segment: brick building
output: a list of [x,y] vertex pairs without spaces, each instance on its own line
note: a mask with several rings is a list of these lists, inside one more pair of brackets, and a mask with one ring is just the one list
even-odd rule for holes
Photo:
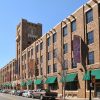
[[89,95],[89,84],[90,76],[89,74],[91,70],[92,80],[92,95],[93,97],[97,97],[100,91],[100,0],[91,0],[82,6],[76,11],[72,14],[59,23],[43,36],[41,36],[42,34],[42,28],[41,24],[35,24],[35,28],[32,23],[29,24],[26,20],[22,20],[21,24],[17,26],[16,47],[17,48],[16,52],[16,66],[12,67],[15,68],[15,73],[14,79],[16,80],[5,81],[6,76],[5,75],[7,67],[8,66],[6,66],[0,70],[0,72],[3,76],[3,81],[2,79],[1,84],[7,83],[8,82],[12,83],[16,82],[14,87],[18,89],[37,89],[41,88],[46,89],[50,89],[51,91],[55,91],[59,93],[59,95],[65,93],[66,98],[70,96],[74,97],[74,96],[83,98],[84,97],[88,97]]

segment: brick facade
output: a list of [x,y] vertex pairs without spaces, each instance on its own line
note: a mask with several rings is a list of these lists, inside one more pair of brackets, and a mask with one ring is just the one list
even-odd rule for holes
[[[60,83],[62,76],[62,69],[63,65],[62,63],[65,59],[67,62],[67,69],[65,70],[65,74],[76,73],[77,73],[77,84],[76,82],[77,89],[73,90],[65,90],[66,97],[67,96],[76,96],[81,98],[86,97],[90,96],[89,95],[88,84],[87,86],[88,81],[84,81],[83,79],[85,72],[91,69],[100,69],[100,4],[100,0],[94,1],[96,0],[90,0],[89,2],[82,6],[75,12],[73,14],[66,18],[54,27],[48,32],[43,36],[41,36],[42,30],[41,24],[37,24],[35,28],[34,26],[35,25],[31,23],[29,24],[26,20],[22,20],[22,23],[17,26],[16,50],[16,58],[19,68],[18,67],[18,72],[15,76],[16,78],[15,80],[20,83],[25,80],[25,82],[29,79],[33,80],[33,81],[37,79],[43,79],[43,82],[45,83],[46,79],[51,76],[56,76],[57,78],[58,89],[51,89],[52,91],[56,91],[59,93],[57,94],[62,94],[63,90],[62,91],[63,85],[61,81]],[[78,65],[73,67],[73,63],[72,59],[74,58],[73,49],[73,43],[74,37],[75,35],[80,37],[81,41],[80,48],[81,56],[80,54],[81,62],[76,64]],[[34,39],[31,42],[30,40],[27,36],[28,32],[26,31],[26,27],[31,27],[31,24],[32,24],[34,32],[37,34],[38,38]],[[86,19],[86,13],[90,10],[92,10],[93,14],[93,20],[87,24]],[[88,64],[88,53],[93,51],[94,53],[94,63],[92,64]],[[93,43],[92,43],[88,45],[87,36],[87,34],[92,31],[93,31]],[[96,89],[98,85],[100,89],[100,80],[97,80],[97,81],[94,86],[95,86],[94,90],[92,90],[92,96],[97,96],[96,93]],[[72,22],[76,20],[76,30],[72,32]],[[63,50],[63,45],[65,44],[67,43],[68,48],[67,52],[63,55],[64,48]],[[1,74],[6,74],[7,65],[0,70]],[[63,29],[66,25],[67,27],[67,35],[63,36]],[[53,58],[54,54],[54,49],[57,49],[57,57]],[[56,65],[57,63],[57,72],[54,72],[53,68],[55,63]],[[37,67],[39,73],[36,77],[35,73],[35,67]],[[49,88],[49,84],[44,84],[42,85],[45,89]],[[56,32],[56,39],[54,43],[53,41],[53,34],[55,34]],[[7,80],[6,82],[3,76],[3,80],[1,83],[9,82]],[[40,44],[43,43],[43,47],[40,51]],[[34,89],[35,89],[39,88],[34,83]],[[50,44],[48,47],[48,38],[50,38]],[[50,52],[50,58],[48,61],[48,52]],[[12,76],[12,80],[10,80],[10,82],[14,81],[14,76]],[[12,72],[11,74],[15,73],[14,72],[14,71],[9,68]],[[48,68],[49,64],[51,66],[49,70]],[[19,27],[20,29],[20,33],[18,33],[19,31]],[[31,43],[28,45],[29,41]],[[29,28],[30,32],[31,28]],[[14,67],[15,66],[11,67],[14,68]],[[28,85],[27,88],[29,88]],[[37,50],[38,47],[38,52]],[[41,61],[42,58],[42,63]],[[47,72],[49,71],[50,73]]]

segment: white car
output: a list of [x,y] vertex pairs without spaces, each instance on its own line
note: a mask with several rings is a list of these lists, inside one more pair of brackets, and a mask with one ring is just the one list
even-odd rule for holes
[[32,97],[32,92],[34,91],[30,90],[25,90],[23,94],[21,95],[24,97],[28,97],[26,98]]
[[11,90],[10,93],[11,95],[15,95],[17,91],[15,90]]

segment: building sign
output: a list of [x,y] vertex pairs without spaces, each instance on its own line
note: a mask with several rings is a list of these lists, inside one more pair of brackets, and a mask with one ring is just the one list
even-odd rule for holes
[[76,64],[81,62],[81,38],[79,36],[75,35],[74,34],[73,43],[73,59],[75,64],[76,62]]

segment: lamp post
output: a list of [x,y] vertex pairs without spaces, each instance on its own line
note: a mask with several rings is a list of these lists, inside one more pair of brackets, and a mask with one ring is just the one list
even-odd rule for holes
[[90,89],[89,100],[91,100],[91,89],[92,85],[91,76],[91,70],[89,71],[90,81]]
[[63,86],[62,90],[63,88],[63,100],[65,100],[65,82],[66,70],[62,70],[62,77],[63,81],[62,79]]

